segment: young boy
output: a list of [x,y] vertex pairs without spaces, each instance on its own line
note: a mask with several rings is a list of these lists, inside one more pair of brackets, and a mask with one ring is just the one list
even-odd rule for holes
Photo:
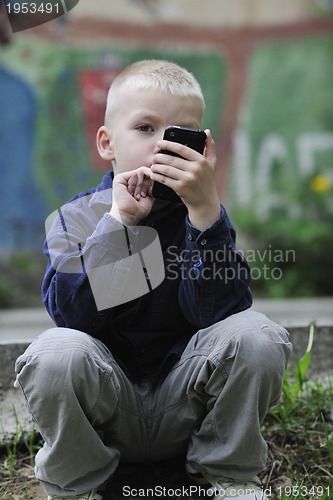
[[[120,461],[135,462],[162,460],[186,453],[186,470],[193,479],[212,485],[219,498],[266,499],[256,475],[263,469],[268,448],[259,429],[269,407],[279,399],[284,372],[291,349],[286,331],[260,314],[251,311],[250,275],[247,263],[235,247],[235,232],[220,201],[214,180],[216,157],[215,146],[209,129],[204,155],[181,144],[163,140],[164,128],[173,125],[197,129],[201,127],[204,102],[201,90],[193,75],[172,62],[149,60],[129,65],[113,82],[109,92],[104,126],[97,133],[97,145],[100,155],[113,164],[113,172],[108,172],[98,187],[80,194],[59,210],[50,223],[45,250],[49,260],[43,284],[43,301],[57,327],[41,334],[17,361],[17,386],[23,390],[28,406],[45,442],[36,457],[36,476],[41,482],[50,499],[99,499],[98,487],[112,475]],[[178,203],[153,199],[152,182],[160,182],[173,189],[182,198]],[[177,153],[180,157],[170,155],[160,150]]]

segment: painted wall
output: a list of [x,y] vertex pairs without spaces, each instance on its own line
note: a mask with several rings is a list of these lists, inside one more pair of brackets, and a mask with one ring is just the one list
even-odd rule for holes
[[44,236],[44,221],[47,215],[79,191],[97,184],[106,168],[97,157],[94,143],[96,130],[103,120],[106,93],[112,78],[123,66],[143,57],[163,57],[179,62],[194,73],[202,85],[208,103],[204,125],[212,129],[218,152],[217,181],[222,200],[231,215],[246,248],[251,248],[256,259],[251,263],[259,276],[268,259],[269,275],[254,284],[263,296],[332,295],[333,268],[330,261],[333,250],[333,94],[332,90],[333,20],[329,17],[266,28],[223,29],[152,23],[146,27],[133,23],[79,19],[62,26],[50,23],[34,30],[34,34],[25,33],[13,37],[11,45],[0,50],[0,164],[3,193],[0,199],[0,252],[22,249],[40,249]]
[[81,0],[71,14],[75,18],[86,16],[90,18],[135,22],[145,24],[156,22],[194,26],[219,27],[262,26],[269,24],[282,24],[314,17],[319,11],[329,7],[329,1],[317,0],[267,0],[209,0],[206,4],[201,0],[111,0],[100,0],[96,3],[89,0]]
[[[44,237],[44,221],[48,214],[81,190],[97,185],[106,167],[96,155],[95,134],[103,119],[106,94],[113,77],[125,65],[144,57],[164,57],[180,63],[194,73],[202,85],[207,102],[204,126],[211,127],[217,143],[219,158],[217,178],[222,197],[230,211],[242,210],[263,221],[283,207],[285,216],[299,217],[304,207],[304,185],[322,191],[325,196],[331,191],[333,156],[333,94],[331,90],[333,45],[330,24],[313,28],[311,24],[290,26],[278,30],[209,32],[203,44],[203,31],[179,29],[173,32],[159,29],[157,25],[145,32],[139,27],[116,34],[117,25],[106,23],[100,25],[92,22],[89,30],[91,42],[87,42],[87,26],[77,25],[75,39],[63,43],[60,36],[54,41],[44,35],[37,37],[22,34],[15,36],[11,44],[0,50],[0,166],[4,188],[0,203],[0,249],[39,248]],[[331,215],[333,210],[332,203],[326,200],[324,210]],[[106,42],[106,33],[114,33]]]
[[[332,82],[333,38],[329,36],[317,36],[295,41],[277,41],[264,44],[255,49],[249,60],[248,84],[239,113],[238,127],[235,132],[232,160],[233,195],[231,200],[234,208],[242,207],[253,210],[259,220],[268,219],[273,212],[284,208],[288,217],[301,216],[306,201],[300,194],[300,186],[305,183],[311,184],[313,178],[320,177],[333,185],[333,99]],[[333,199],[327,208],[333,215]]]
[[94,44],[92,48],[49,43],[21,35],[9,46],[0,52],[0,111],[1,115],[0,136],[0,165],[3,184],[3,194],[0,198],[0,223],[0,248],[4,249],[41,247],[44,236],[44,222],[47,215],[80,191],[97,184],[108,167],[97,155],[95,144],[96,131],[103,123],[107,92],[112,79],[125,65],[142,58],[166,58],[179,63],[194,73],[200,82],[207,97],[205,119],[217,136],[219,132],[219,116],[215,110],[221,108],[226,72],[224,59],[219,53],[188,50],[171,51],[129,47],[125,48],[110,44]]

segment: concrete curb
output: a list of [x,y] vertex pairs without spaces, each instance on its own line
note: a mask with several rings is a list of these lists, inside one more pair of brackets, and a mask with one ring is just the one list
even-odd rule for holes
[[[333,297],[323,298],[273,300],[259,299],[254,300],[253,310],[266,314],[269,318],[285,327],[291,333],[291,340],[294,346],[293,359],[298,359],[305,353],[311,321],[315,321],[315,339],[313,349],[312,371],[325,372],[333,369],[331,362],[333,358]],[[11,387],[14,375],[14,363],[17,357],[24,351],[27,346],[38,334],[54,326],[53,322],[44,309],[39,308],[35,309],[23,309],[4,311],[0,311],[0,357],[1,361],[0,384],[4,389]]]
[[[293,345],[293,353],[290,365],[291,369],[306,351],[311,321],[316,321],[315,334],[309,376],[322,378],[333,377],[333,298],[324,298],[322,299],[297,299],[281,301],[261,300],[256,300],[253,309],[263,313],[273,320],[285,327],[289,331],[291,341]],[[51,320],[43,309],[0,311],[0,357],[1,361],[0,382],[0,444],[16,432],[16,419],[28,433],[32,425],[28,423],[28,414],[19,391],[13,389],[15,360],[22,354],[31,341],[40,333],[53,326],[54,326]]]

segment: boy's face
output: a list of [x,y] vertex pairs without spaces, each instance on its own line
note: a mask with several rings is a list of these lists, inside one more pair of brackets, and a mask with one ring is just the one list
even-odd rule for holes
[[160,90],[136,90],[123,92],[117,102],[115,111],[109,119],[109,123],[103,129],[108,138],[108,145],[110,153],[109,159],[113,160],[113,169],[115,174],[136,169],[142,166],[151,167],[157,141],[163,138],[165,128],[170,125],[174,125],[195,128],[201,128],[202,112],[201,102],[197,99],[174,96]]

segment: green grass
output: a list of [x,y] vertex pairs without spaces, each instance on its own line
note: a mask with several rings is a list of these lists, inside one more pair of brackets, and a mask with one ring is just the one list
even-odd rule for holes
[[332,381],[323,383],[316,381],[307,381],[303,386],[292,405],[285,399],[276,407],[269,412],[263,427],[263,434],[269,445],[269,459],[262,481],[271,487],[277,498],[293,500],[300,499],[331,499],[333,495],[333,390]]
[[0,500],[26,500],[35,499],[30,492],[32,486],[37,484],[34,474],[34,459],[35,455],[42,444],[41,439],[34,427],[28,432],[22,427],[17,417],[15,408],[13,406],[13,413],[15,420],[15,433],[11,436],[2,435],[4,444],[0,451]]
[[324,500],[333,498],[333,380],[328,378],[323,381],[307,379],[307,375],[311,360],[311,355],[314,338],[315,326],[313,322],[310,327],[308,346],[304,355],[298,362],[294,370],[288,370],[285,376],[281,402],[270,410],[263,426],[263,434],[269,445],[269,460],[262,479],[265,485],[269,485],[274,493],[274,498],[293,500],[316,499],[320,498]]
[[[314,325],[310,325],[309,344],[305,354],[298,362],[294,370],[289,369],[285,377],[282,399],[280,403],[269,411],[262,428],[264,436],[269,446],[269,454],[266,468],[260,476],[264,486],[270,495],[268,499],[295,500],[330,500],[333,496],[333,379],[318,380],[308,378],[308,369],[310,365],[312,347],[314,339]],[[40,436],[33,430],[27,435],[16,418],[16,433],[0,451],[0,500],[37,500],[31,492],[36,483],[33,472],[34,456],[41,444]],[[139,474],[140,480],[144,481],[144,474]],[[121,497],[115,493],[111,500]],[[128,478],[125,472],[125,485]],[[172,476],[170,465],[168,470]]]

